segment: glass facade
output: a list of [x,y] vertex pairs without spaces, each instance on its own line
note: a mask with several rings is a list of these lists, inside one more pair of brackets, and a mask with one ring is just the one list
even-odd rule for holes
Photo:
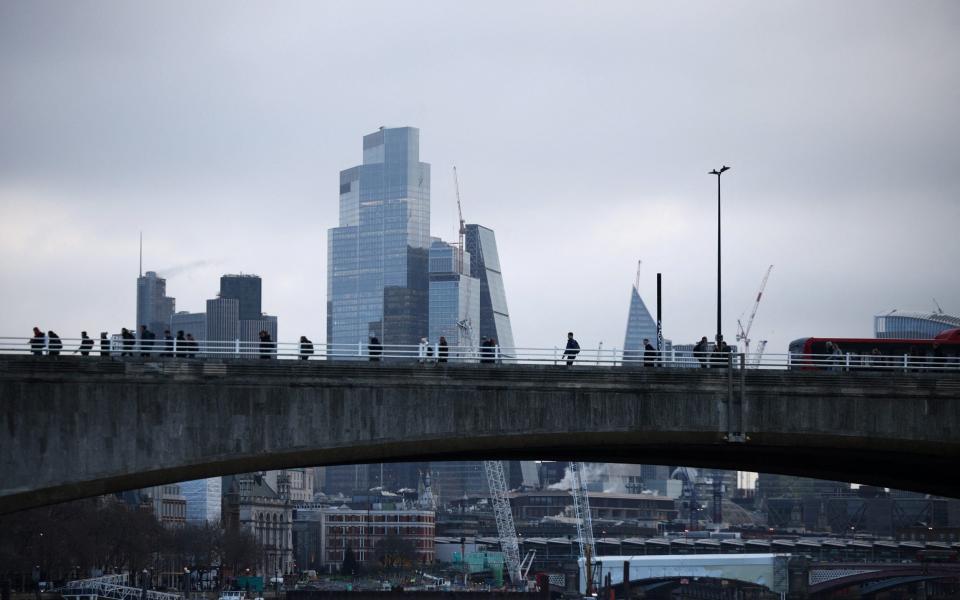
[[643,340],[648,339],[655,348],[657,344],[657,332],[656,323],[639,294],[636,286],[632,286],[630,305],[623,349],[624,358],[630,360],[638,360],[642,359],[644,347]]
[[481,338],[494,338],[508,356],[515,347],[510,320],[494,231],[486,227],[475,224],[467,224],[466,228],[465,245],[470,257],[470,273],[480,281],[480,299],[479,334]]
[[238,339],[239,330],[239,301],[231,298],[214,298],[206,301],[206,333],[205,340],[210,341],[233,341]]
[[339,227],[330,229],[328,239],[328,294],[327,343],[350,347],[365,344],[371,334],[379,337],[383,344],[416,344],[427,332],[428,323],[427,302],[428,290],[427,267],[427,251],[430,241],[430,165],[419,161],[419,129],[406,128],[384,128],[363,137],[363,164],[340,172],[340,210]]
[[170,316],[175,313],[175,299],[166,295],[166,280],[157,276],[156,272],[149,271],[144,275],[137,278],[137,312],[135,328],[138,332],[141,325],[146,325],[151,332],[162,335],[164,331],[169,325]]
[[239,303],[239,319],[260,319],[262,311],[262,285],[261,278],[255,275],[228,275],[221,276],[220,283],[220,297],[237,299]]
[[951,329],[960,328],[960,318],[942,313],[926,313],[906,312],[894,310],[884,315],[874,316],[874,332],[876,338],[897,339],[932,339],[941,332]]
[[186,501],[186,519],[188,523],[197,524],[211,523],[216,524],[220,523],[222,498],[221,489],[221,477],[184,482],[179,484]]
[[479,345],[478,329],[481,322],[480,313],[480,280],[469,276],[470,256],[458,248],[442,242],[435,242],[430,249],[429,260],[429,332],[427,337],[431,344],[436,344],[443,335],[451,348],[460,347],[459,351],[451,349],[451,354],[464,353],[472,356]]

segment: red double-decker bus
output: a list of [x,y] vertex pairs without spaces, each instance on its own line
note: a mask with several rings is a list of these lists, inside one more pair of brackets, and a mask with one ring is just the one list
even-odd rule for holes
[[[839,338],[835,337],[805,337],[792,341],[789,346],[790,366],[807,369],[827,369],[840,367],[863,368],[888,368],[906,366],[924,369],[952,368],[960,370],[960,328],[945,330],[932,339]],[[827,345],[828,341],[839,349],[839,354],[832,354]],[[905,362],[901,357],[907,357]],[[890,358],[897,357],[897,361]]]

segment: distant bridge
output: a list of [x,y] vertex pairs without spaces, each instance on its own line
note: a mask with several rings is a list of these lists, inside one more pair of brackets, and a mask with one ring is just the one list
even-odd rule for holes
[[[832,593],[849,588],[856,588],[863,594],[873,593],[887,588],[936,580],[960,581],[960,563],[811,563],[802,556],[763,553],[755,554],[627,555],[599,556],[594,560],[591,572],[594,591],[607,584],[622,589],[626,580],[631,587],[654,589],[677,586],[698,579],[721,581],[733,581],[765,587],[776,593],[790,593],[792,597],[832,597]],[[579,562],[578,582],[580,594],[586,594],[587,572],[582,558]]]
[[139,358],[114,359],[9,355],[0,357],[0,512],[122,490],[231,473],[309,465],[479,458],[569,459],[699,466],[764,471],[875,484],[960,497],[960,482],[953,476],[960,457],[960,377],[943,373],[824,372],[532,365],[432,364],[389,362],[219,360]]

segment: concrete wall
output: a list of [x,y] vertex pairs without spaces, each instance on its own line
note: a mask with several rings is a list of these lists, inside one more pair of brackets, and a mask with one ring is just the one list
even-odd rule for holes
[[737,468],[855,481],[960,496],[960,483],[954,475],[960,454],[960,378],[932,374],[771,372],[748,371],[742,383],[722,370],[589,367],[454,365],[279,361],[200,361],[7,356],[0,358],[0,512],[125,489],[261,469],[340,463],[478,458],[574,459]]

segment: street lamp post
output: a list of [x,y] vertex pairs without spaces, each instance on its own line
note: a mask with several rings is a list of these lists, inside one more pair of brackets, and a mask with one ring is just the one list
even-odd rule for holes
[[721,323],[721,217],[721,198],[720,175],[731,168],[727,166],[722,166],[719,170],[715,169],[709,172],[708,174],[717,176],[717,192],[718,212],[717,261],[717,309],[716,342],[718,349],[722,338]]

